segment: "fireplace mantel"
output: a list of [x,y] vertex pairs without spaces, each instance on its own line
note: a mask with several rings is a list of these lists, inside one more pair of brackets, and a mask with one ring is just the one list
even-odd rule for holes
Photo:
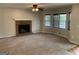
[[13,18],[14,21],[32,21],[32,19],[19,19]]

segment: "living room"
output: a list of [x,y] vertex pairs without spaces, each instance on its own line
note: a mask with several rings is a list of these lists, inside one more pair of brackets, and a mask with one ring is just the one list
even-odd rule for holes
[[[65,55],[66,54],[70,55],[68,54],[78,54],[77,50],[79,43],[79,36],[78,38],[79,32],[78,33],[79,26],[78,22],[79,16],[78,18],[79,12],[79,4],[69,3],[39,3],[12,3],[14,4],[10,3],[0,3],[0,40],[1,38],[0,42],[0,46],[3,48],[0,48],[0,52],[5,55],[7,54],[12,55],[20,54],[21,55],[40,55],[44,54],[49,55],[51,54],[56,55],[54,54],[58,55],[63,54]],[[33,10],[33,8],[38,8],[38,10]],[[20,49],[17,48],[20,47]],[[59,48],[59,49],[57,48],[58,46]],[[29,46],[30,44],[30,48]],[[23,43],[25,44],[22,44]]]

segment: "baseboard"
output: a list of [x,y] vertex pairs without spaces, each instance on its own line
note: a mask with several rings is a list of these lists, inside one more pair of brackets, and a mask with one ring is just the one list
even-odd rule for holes
[[48,32],[41,32],[39,33],[44,33],[53,34],[58,36],[63,37],[67,39],[70,39],[68,37],[60,34]]
[[67,36],[55,33],[53,33],[53,34],[63,37],[67,39],[69,39]]
[[69,41],[74,44],[77,45],[79,45],[79,42],[76,42],[70,39]]
[[0,38],[2,39],[3,38],[13,37],[17,35],[2,35]]

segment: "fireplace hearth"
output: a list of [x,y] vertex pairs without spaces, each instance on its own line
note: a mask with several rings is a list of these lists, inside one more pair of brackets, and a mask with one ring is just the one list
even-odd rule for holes
[[31,26],[32,28],[31,23],[33,22],[29,21],[16,21],[16,35],[25,34],[26,33],[30,33],[31,31]]

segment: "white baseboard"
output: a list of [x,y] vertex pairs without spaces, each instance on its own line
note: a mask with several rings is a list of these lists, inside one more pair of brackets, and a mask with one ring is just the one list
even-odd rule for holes
[[43,31],[40,33],[45,33],[54,34],[65,38],[69,39],[67,36],[56,33],[48,32],[43,32]]
[[1,35],[0,38],[4,38],[16,36],[17,35]]
[[74,44],[79,45],[79,42],[75,41],[74,41],[71,39],[69,39],[70,42]]

